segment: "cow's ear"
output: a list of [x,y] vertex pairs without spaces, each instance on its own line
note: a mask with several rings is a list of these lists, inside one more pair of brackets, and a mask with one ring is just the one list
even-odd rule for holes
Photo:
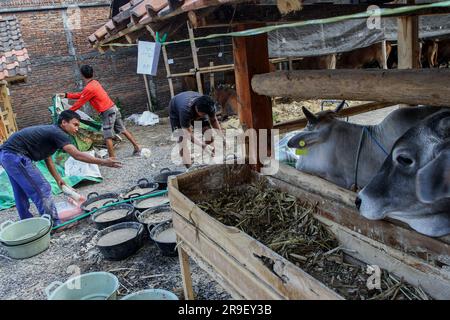
[[334,111],[335,113],[339,113],[343,108],[345,105],[346,101],[344,99],[337,107]]
[[417,196],[420,201],[426,203],[432,203],[441,199],[450,197],[450,150],[444,150],[434,159],[422,168],[417,171],[416,184]]
[[302,105],[302,110],[305,116],[309,123],[314,124],[316,124],[318,122],[318,118],[306,108],[303,106]]

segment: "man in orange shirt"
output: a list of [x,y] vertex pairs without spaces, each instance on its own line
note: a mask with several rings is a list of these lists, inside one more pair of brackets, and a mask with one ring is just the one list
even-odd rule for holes
[[80,71],[84,79],[86,85],[81,93],[65,93],[59,94],[60,96],[71,99],[78,99],[69,110],[75,111],[82,107],[86,102],[90,102],[91,106],[101,115],[103,128],[103,133],[108,151],[109,157],[115,157],[115,152],[113,146],[113,137],[115,132],[124,134],[127,139],[131,142],[134,147],[133,155],[140,155],[141,149],[137,143],[133,135],[125,128],[120,111],[111,99],[98,81],[93,79],[93,68],[88,65],[82,65]]

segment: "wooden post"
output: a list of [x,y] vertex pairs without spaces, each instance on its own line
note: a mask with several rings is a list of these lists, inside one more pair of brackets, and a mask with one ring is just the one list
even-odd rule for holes
[[[170,67],[168,63],[168,59],[166,47],[164,44],[161,49],[163,54],[163,58],[166,70],[168,81],[170,93],[172,99],[174,96],[174,92],[173,81],[171,77],[170,78],[171,74]],[[150,33],[155,40],[156,42],[156,37],[155,32],[151,28],[150,26],[146,26],[146,28]]]
[[172,78],[170,78],[171,73],[170,68],[168,61],[168,57],[167,53],[166,46],[162,46],[163,59],[164,59],[165,66],[168,79],[169,86],[171,97],[172,98],[173,98],[175,94],[174,93],[173,81]]
[[192,27],[190,25],[189,21],[187,21],[187,25],[189,34],[190,41],[192,52],[194,67],[196,70],[196,76],[198,91],[199,93],[203,94],[203,90],[201,78],[201,74],[198,72],[199,68],[198,56],[197,55],[197,50],[194,39],[194,35]]
[[[255,129],[259,138],[259,129],[269,129],[267,143],[269,155],[271,151],[271,134],[270,130],[273,126],[271,100],[266,96],[257,94],[252,90],[251,81],[254,75],[263,73],[267,73],[270,71],[268,51],[268,43],[267,34],[261,34],[261,35],[245,37],[233,37],[233,50],[235,70],[236,89],[239,107],[239,116],[244,128],[251,128]],[[246,154],[258,154],[259,141],[257,145],[250,145],[254,150],[246,149]],[[257,164],[252,167],[258,171],[261,167],[260,159],[257,159]],[[246,29],[246,25],[237,25],[237,31],[242,31]],[[255,25],[250,26],[255,28]]]
[[189,260],[189,256],[181,246],[178,247],[179,259],[180,265],[183,283],[184,295],[185,300],[194,300],[194,294],[192,284],[192,280],[190,270]]
[[150,90],[148,82],[147,75],[143,74],[144,81],[147,95],[148,103],[148,107],[149,111],[153,112],[154,110],[152,105],[151,96]]
[[292,61],[293,63],[292,57],[289,57],[288,60],[288,69],[289,71],[293,70],[293,65]]
[[387,62],[387,49],[386,40],[383,40],[382,45],[383,64],[383,69],[388,69]]
[[[211,92],[214,87],[215,78],[214,80],[215,75],[214,77],[214,72],[210,72],[210,90]],[[214,66],[214,62],[212,61],[210,61],[210,68],[213,68]]]
[[[420,57],[419,38],[419,25],[417,16],[407,16],[398,18],[398,69],[408,69],[419,68]],[[415,0],[407,0],[407,4],[415,4]]]

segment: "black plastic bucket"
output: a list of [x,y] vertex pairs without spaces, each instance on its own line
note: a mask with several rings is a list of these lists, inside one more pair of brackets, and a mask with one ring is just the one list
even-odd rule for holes
[[[130,256],[136,252],[143,244],[144,226],[137,222],[123,222],[106,228],[99,232],[98,237],[97,246],[102,254],[106,259],[115,261],[124,259]],[[136,229],[137,231],[136,235],[132,238],[123,242],[118,243],[113,245],[103,246],[98,244],[99,240],[104,236],[111,232],[116,231],[120,229],[127,229],[129,228]]]
[[170,218],[159,222],[153,223],[146,223],[142,218],[143,216],[156,214],[161,212],[170,211],[171,209],[170,204],[166,204],[168,205],[164,205],[157,207],[148,209],[142,212],[138,211],[140,210],[135,210],[135,217],[136,221],[137,221],[144,225],[145,231],[145,237],[153,241],[150,237],[150,233],[153,228],[160,223],[164,222],[169,221],[172,219]]
[[168,168],[165,168],[161,169],[159,174],[154,177],[153,180],[156,183],[158,183],[158,188],[159,190],[163,190],[167,189],[168,183],[168,177],[178,175],[184,173],[184,171],[173,171]]
[[[135,210],[133,205],[123,203],[125,204],[120,204],[101,209],[94,213],[91,218],[95,225],[98,230],[101,230],[110,226],[120,223],[124,222],[135,221],[135,216],[134,214]],[[98,221],[99,216],[106,214],[114,210],[127,210],[126,215],[120,218],[106,221]]]
[[172,220],[168,220],[170,221],[163,222],[155,226],[150,232],[150,237],[156,244],[161,251],[161,253],[165,256],[177,256],[178,252],[176,249],[176,241],[174,242],[161,242],[157,240],[158,235],[164,231],[170,228],[173,228],[173,225]]
[[85,212],[89,212],[97,209],[103,206],[120,200],[120,198],[119,194],[115,193],[108,193],[100,195],[96,192],[93,192],[89,194],[88,193],[87,200],[81,204],[81,209]]

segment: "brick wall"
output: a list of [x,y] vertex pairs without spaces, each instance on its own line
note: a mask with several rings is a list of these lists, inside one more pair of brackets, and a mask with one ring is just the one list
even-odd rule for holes
[[28,49],[32,65],[27,82],[11,86],[11,91],[14,109],[17,114],[17,121],[20,128],[32,125],[47,123],[51,121],[48,110],[53,95],[58,92],[77,91],[81,88],[81,78],[78,70],[80,65],[85,63],[91,64],[94,68],[96,78],[100,81],[112,98],[119,98],[125,115],[146,110],[147,101],[144,82],[142,76],[136,74],[137,52],[136,48],[120,50],[102,55],[97,51],[92,49],[86,37],[107,21],[109,13],[109,7],[80,8],[81,28],[70,29],[70,12],[63,10],[53,10],[9,13],[17,17],[21,25],[22,36]]
[[[81,90],[81,78],[78,70],[81,64],[91,64],[94,68],[96,77],[102,84],[113,99],[119,98],[124,115],[146,111],[147,98],[143,76],[136,74],[137,56],[137,47],[119,48],[114,52],[109,50],[103,55],[90,47],[87,37],[107,21],[109,14],[109,6],[102,7],[80,8],[80,28],[69,30],[71,18],[71,12],[64,10],[54,10],[23,12],[14,12],[21,25],[22,35],[29,52],[31,63],[31,72],[26,83],[11,86],[13,106],[17,114],[17,121],[20,128],[37,124],[50,123],[48,108],[51,104],[51,98],[54,93]],[[208,66],[211,60],[215,65],[233,63],[230,43],[230,39],[215,39],[198,42],[199,49],[198,53],[201,67]],[[157,76],[149,77],[152,83],[154,99],[157,110],[166,110],[170,99],[170,94],[164,62],[161,54]],[[187,72],[193,65],[190,44],[188,42],[168,47],[168,57],[175,62],[170,66],[172,73]],[[182,92],[182,78],[173,78],[175,94]],[[223,79],[223,73],[215,73],[215,82],[220,83]],[[205,94],[209,89],[209,75],[205,75]],[[23,1],[62,2],[62,0],[16,0]],[[187,30],[184,30],[177,38],[188,38]],[[196,36],[200,36],[210,31],[196,32]],[[149,36],[143,36],[140,40],[150,40]],[[78,0],[79,3],[88,3],[88,0]],[[216,33],[224,30],[213,30]]]

